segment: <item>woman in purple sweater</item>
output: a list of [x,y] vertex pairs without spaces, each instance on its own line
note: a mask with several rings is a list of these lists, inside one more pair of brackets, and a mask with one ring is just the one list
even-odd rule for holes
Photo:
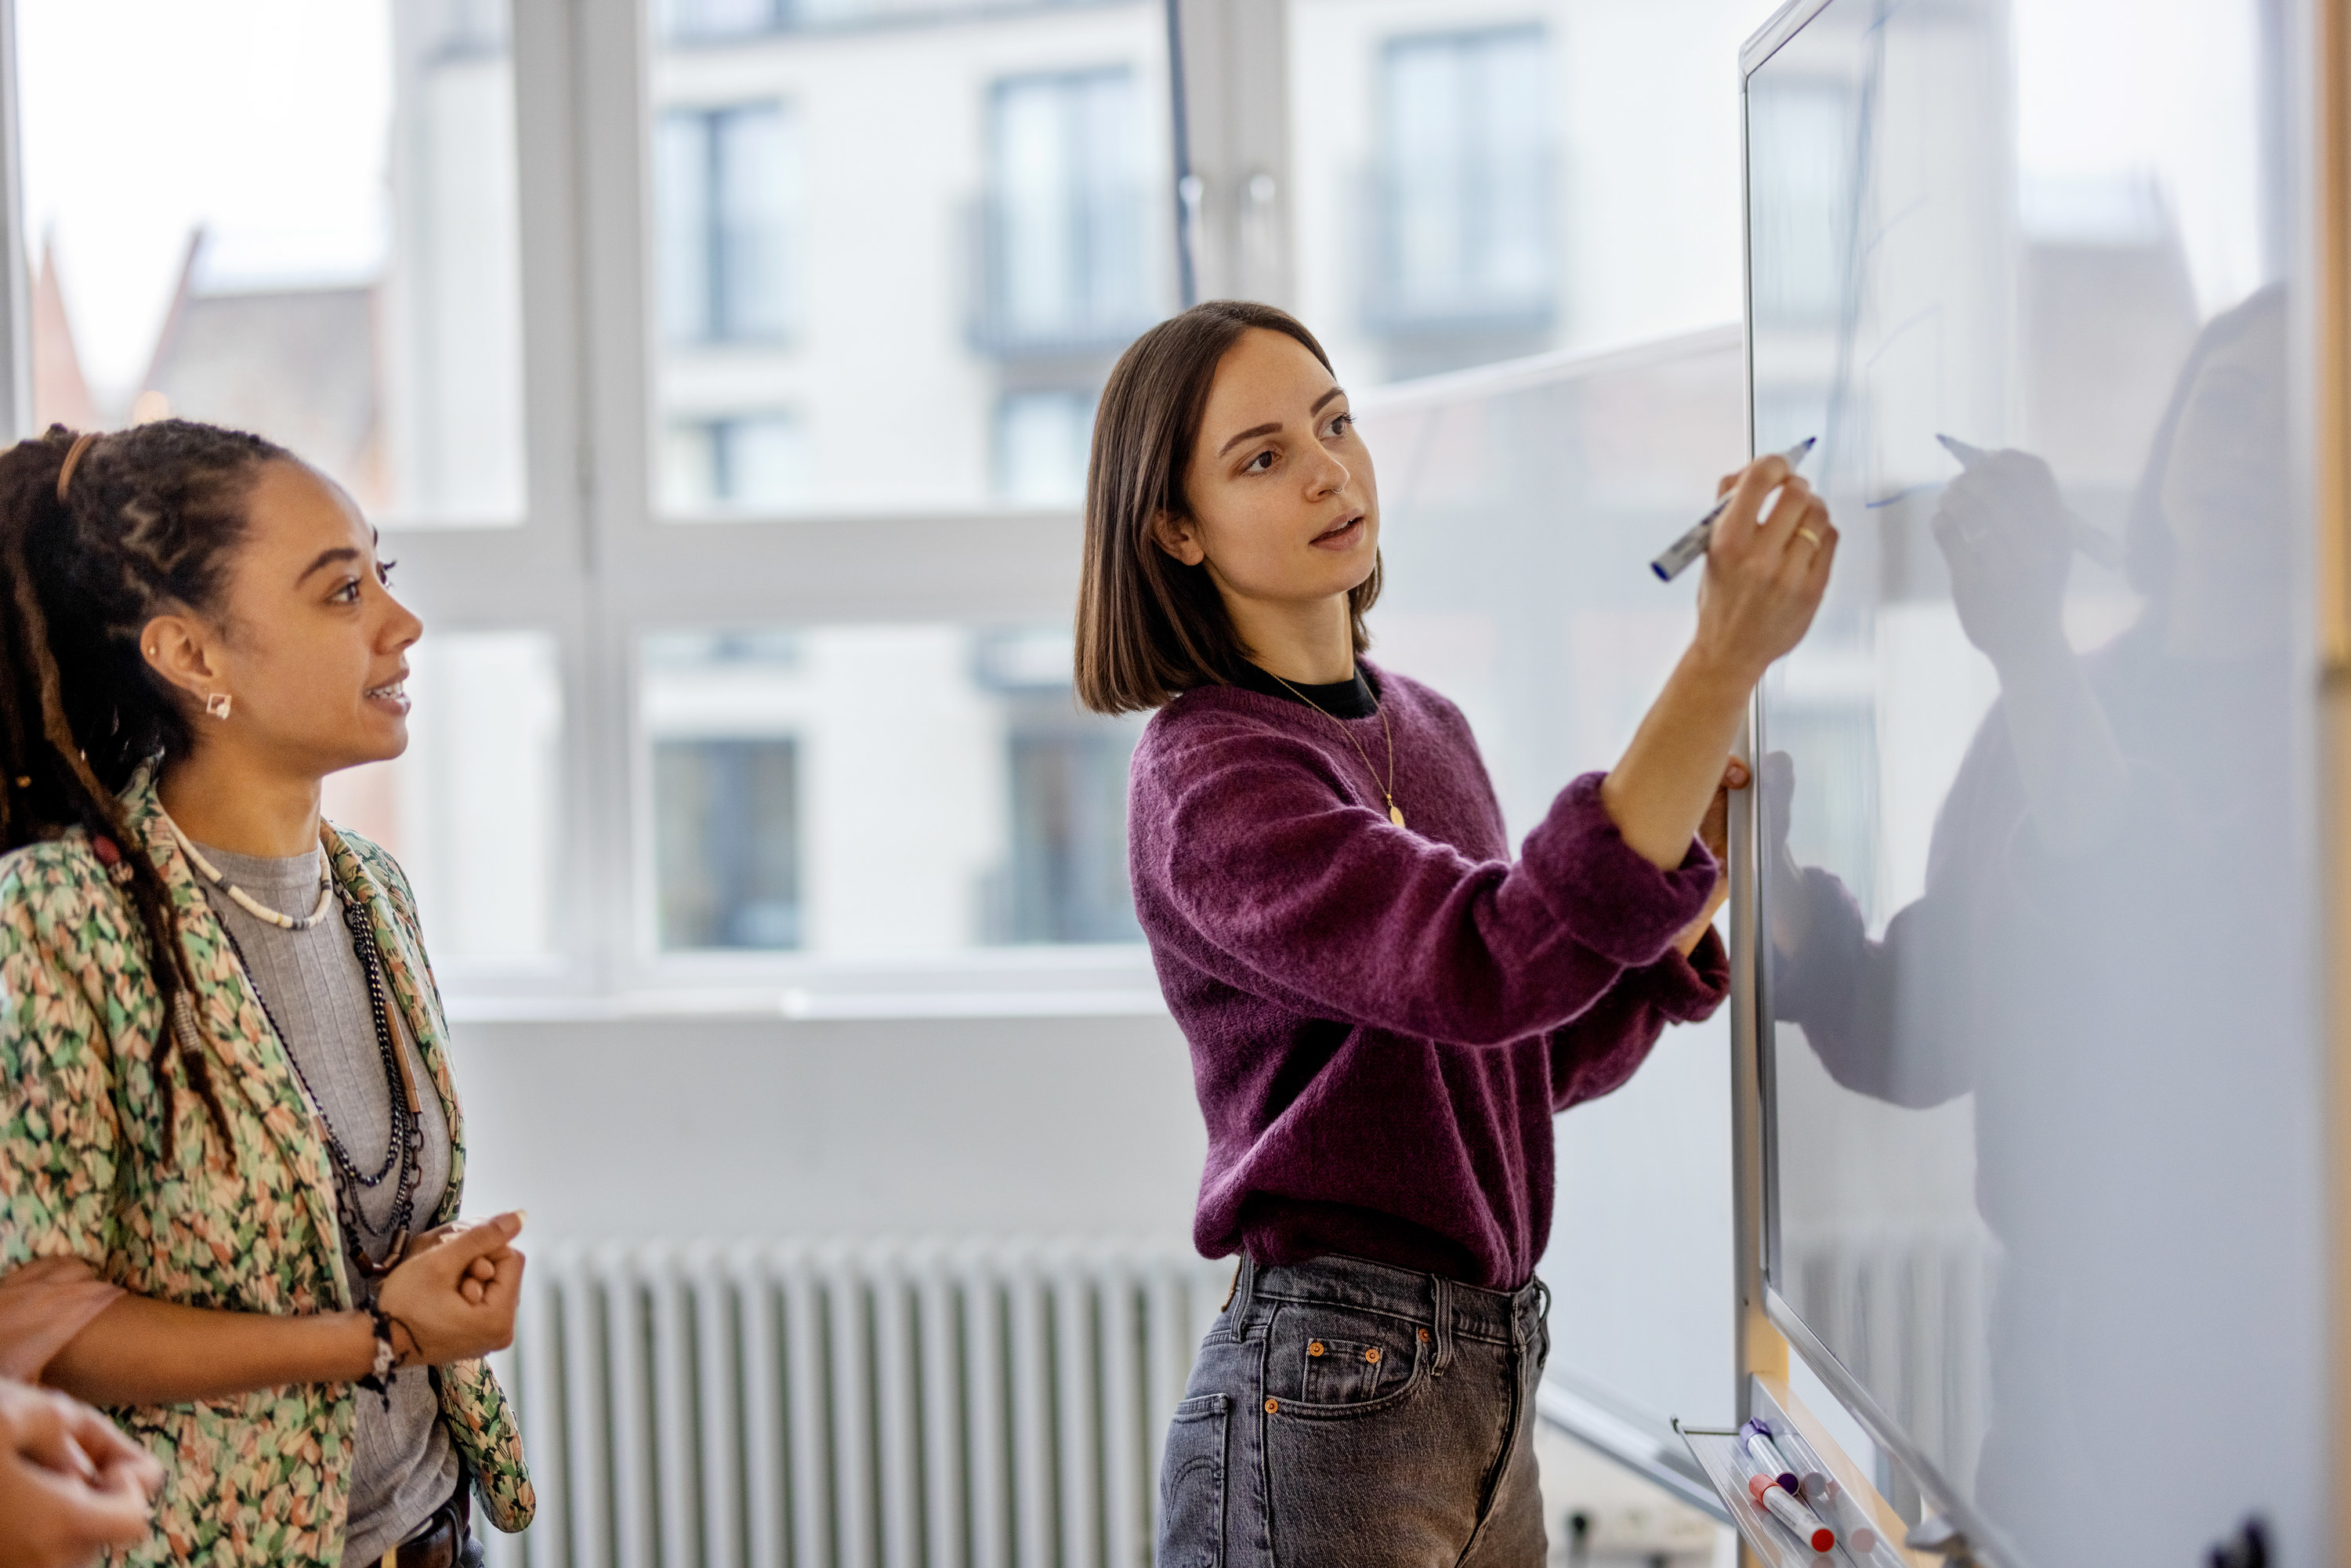
[[1836,538],[1822,503],[1774,456],[1734,475],[1700,588],[1698,632],[1615,770],[1571,782],[1512,862],[1493,789],[1459,710],[1429,688],[1361,660],[1380,574],[1373,466],[1321,346],[1301,323],[1269,306],[1214,301],[1160,324],[1127,350],[1102,396],[1090,470],[1076,675],[1081,699],[1100,712],[1159,709],[1134,754],[1130,788],[1132,883],[1168,1004],[1188,1040],[1209,1143],[1194,1235],[1206,1256],[1241,1255],[1235,1287],[1175,1416],[1162,1471],[1161,1567],[1540,1565],[1546,1547],[1531,1437],[1534,1385],[1549,1344],[1533,1265],[1550,1230],[1554,1113],[1624,1083],[1667,1023],[1706,1018],[1726,995],[1729,966],[1710,923],[1723,893],[1699,827],[1746,775],[1728,756],[1756,679],[1803,634],[1826,583]]

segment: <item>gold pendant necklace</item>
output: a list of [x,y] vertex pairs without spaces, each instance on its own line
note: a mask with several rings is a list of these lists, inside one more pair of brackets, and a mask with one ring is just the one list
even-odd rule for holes
[[[1393,793],[1395,754],[1392,731],[1384,713],[1384,704],[1375,698],[1375,712],[1381,719],[1387,752],[1386,781],[1382,789],[1387,807],[1387,815],[1392,823],[1401,829],[1406,826],[1405,816],[1395,802]],[[1322,707],[1297,687],[1270,670],[1266,673],[1303,703],[1338,726],[1364,762],[1367,772],[1376,779],[1378,776],[1372,768],[1368,757],[1343,720]]]

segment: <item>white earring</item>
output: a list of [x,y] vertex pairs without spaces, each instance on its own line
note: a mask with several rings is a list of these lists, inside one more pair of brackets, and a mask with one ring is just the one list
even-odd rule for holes
[[204,708],[207,715],[225,721],[230,717],[233,698],[225,693],[214,693],[207,695]]

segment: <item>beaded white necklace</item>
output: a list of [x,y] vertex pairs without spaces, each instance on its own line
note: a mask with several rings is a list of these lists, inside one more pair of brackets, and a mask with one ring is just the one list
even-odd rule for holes
[[206,859],[166,811],[162,816],[182,851],[206,879],[225,892],[234,904],[258,920],[286,930],[303,931],[316,926],[325,918],[333,900],[332,875],[322,873],[317,906],[306,916],[288,915],[262,904],[240,887],[225,880],[225,874]]

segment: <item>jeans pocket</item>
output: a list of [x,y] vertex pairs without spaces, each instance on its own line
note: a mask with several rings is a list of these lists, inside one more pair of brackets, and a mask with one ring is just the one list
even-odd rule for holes
[[1382,1390],[1383,1372],[1395,1364],[1390,1347],[1379,1343],[1321,1337],[1310,1339],[1305,1347],[1301,1395],[1305,1403],[1333,1406],[1361,1404],[1375,1399]]
[[1221,1393],[1198,1396],[1178,1404],[1171,1419],[1161,1472],[1159,1531],[1155,1562],[1158,1568],[1222,1568],[1224,1558],[1227,1450],[1230,1397]]
[[1268,1330],[1267,1376],[1268,1413],[1328,1419],[1370,1415],[1390,1408],[1409,1398],[1423,1384],[1430,1347],[1422,1327],[1404,1318],[1319,1303],[1285,1304],[1275,1315]]

